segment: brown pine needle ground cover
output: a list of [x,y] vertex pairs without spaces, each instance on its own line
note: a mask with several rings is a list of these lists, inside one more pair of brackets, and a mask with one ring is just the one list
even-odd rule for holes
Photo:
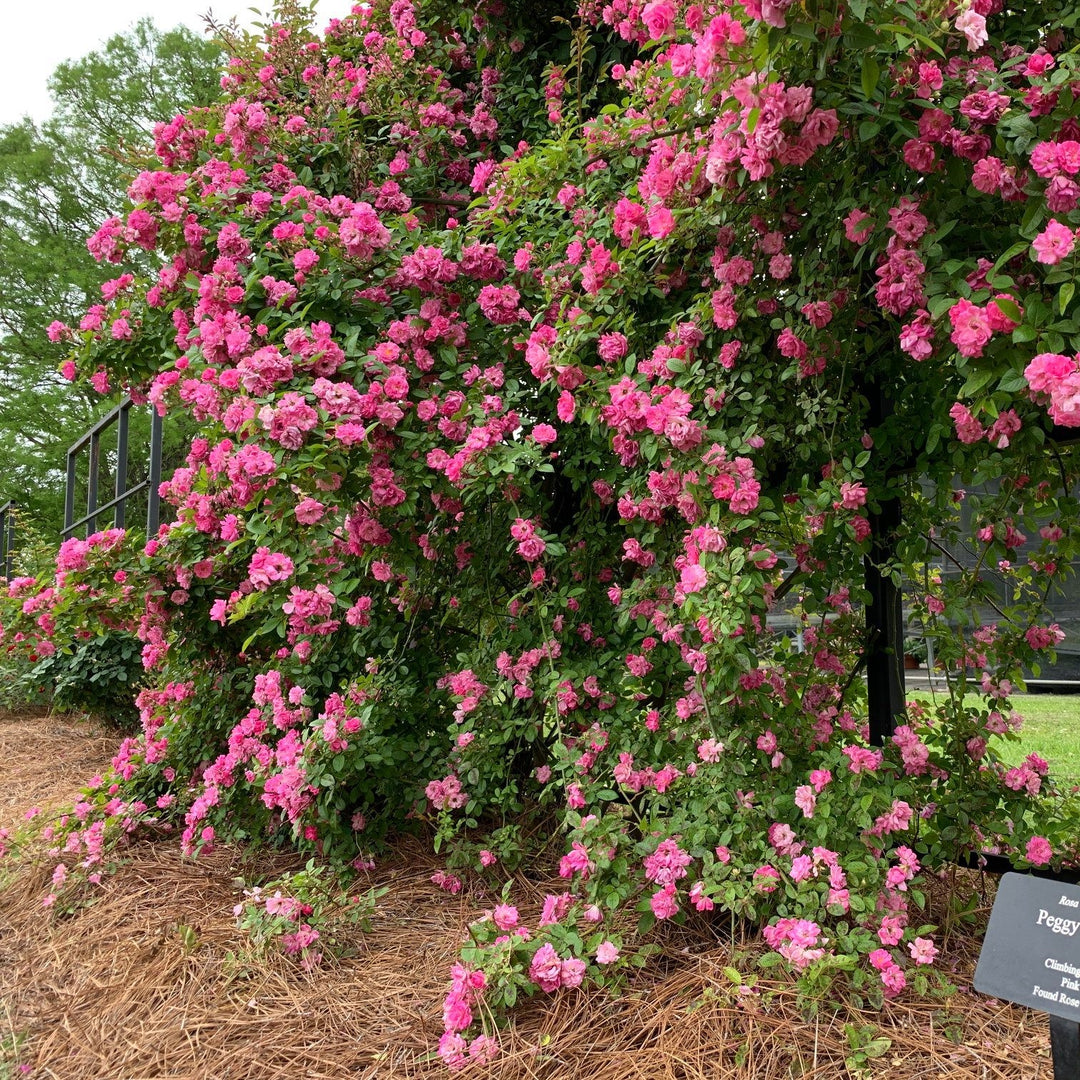
[[[438,864],[417,841],[407,842],[362,885],[388,885],[368,934],[356,931],[355,954],[307,975],[282,956],[257,957],[235,925],[236,877],[280,873],[289,861],[220,850],[195,862],[181,859],[175,840],[138,843],[125,866],[99,889],[94,903],[64,917],[41,907],[51,867],[0,868],[0,1080],[244,1080],[447,1077],[447,1071],[429,1056],[441,1032],[441,1004],[457,945],[485,902],[478,894],[451,897],[428,880]],[[464,1074],[520,1080],[766,1080],[887,1077],[891,1080],[1048,1080],[1052,1075],[1045,1016],[985,999],[968,990],[979,943],[967,931],[954,931],[943,953],[961,990],[947,1001],[928,1002],[902,997],[880,1014],[821,1008],[815,1018],[802,1014],[788,982],[761,978],[758,995],[739,1006],[724,968],[732,962],[732,945],[708,931],[670,928],[663,950],[617,999],[595,989],[535,998],[517,1010],[495,1065]],[[18,824],[29,805],[60,806],[85,778],[105,765],[118,739],[67,719],[0,716],[0,828]],[[553,881],[521,882],[537,910]],[[963,888],[993,888],[975,875],[963,876]],[[876,1055],[853,1050],[849,1033]]]

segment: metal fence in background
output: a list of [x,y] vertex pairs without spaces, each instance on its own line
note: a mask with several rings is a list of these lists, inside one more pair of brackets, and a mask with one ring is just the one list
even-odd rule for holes
[[0,567],[2,567],[4,581],[10,581],[13,575],[13,566],[16,504],[10,500],[0,506]]
[[[134,484],[129,484],[129,445],[131,398],[127,397],[72,445],[67,453],[64,527],[61,534],[65,540],[85,528],[85,536],[97,530],[99,517],[112,512],[112,527],[125,528],[126,503],[134,494],[147,490],[147,511],[146,528],[147,538],[156,535],[159,523],[159,488],[161,481],[163,429],[162,419],[156,410],[151,409],[151,425],[147,477]],[[117,429],[116,445],[115,480],[112,499],[99,505],[99,489],[102,472],[102,436],[114,423]],[[89,462],[87,485],[86,514],[75,520],[75,502],[79,454],[88,452]]]

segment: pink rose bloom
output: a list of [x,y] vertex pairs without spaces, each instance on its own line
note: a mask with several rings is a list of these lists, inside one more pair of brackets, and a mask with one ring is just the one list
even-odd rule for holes
[[[877,935],[882,944],[888,946],[895,946],[901,941],[903,934],[903,928],[899,919],[894,916],[884,916],[882,920]],[[877,950],[877,952],[884,952],[884,950]]]
[[685,594],[694,593],[702,590],[707,582],[707,572],[698,564],[693,564],[683,568],[680,580],[680,586]]
[[865,243],[873,229],[875,223],[866,212],[857,208],[851,211],[844,220],[845,235],[848,240],[854,243],[861,244]]
[[1053,56],[1041,49],[1031,55],[1028,59],[1024,69],[1024,74],[1030,78],[1044,75],[1055,66],[1055,60]]
[[1059,383],[1077,371],[1077,363],[1068,356],[1051,353],[1043,353],[1035,356],[1025,369],[1024,375],[1032,390],[1038,393],[1051,393]]
[[313,524],[320,520],[324,514],[326,507],[319,501],[310,497],[302,500],[296,507],[294,512],[298,522],[302,524]]
[[689,895],[690,900],[698,912],[714,910],[715,904],[713,900],[704,893],[705,886],[703,881],[697,881],[691,888]]
[[795,804],[803,813],[806,818],[812,818],[816,803],[816,793],[811,785],[800,785],[796,790],[794,798]]
[[649,209],[647,216],[647,225],[650,236],[655,239],[662,239],[671,234],[675,226],[675,220],[670,210],[662,205],[656,205]]
[[885,997],[892,997],[900,993],[906,986],[906,978],[903,972],[897,964],[881,972],[880,978],[885,990]]
[[557,440],[557,433],[555,428],[547,424],[542,423],[536,425],[532,431],[532,437],[539,445],[547,445]]
[[961,299],[948,311],[953,328],[950,338],[964,357],[980,357],[984,347],[992,336],[990,323],[985,310],[965,299]]
[[294,255],[293,264],[295,268],[298,272],[303,273],[313,268],[319,261],[319,255],[313,250],[309,248],[303,248]]
[[855,509],[866,504],[868,491],[865,485],[859,483],[843,482],[841,486],[841,506],[846,509]]
[[718,761],[724,749],[723,745],[713,738],[710,738],[700,743],[697,748],[697,754],[701,761],[709,763],[714,763]]
[[1072,180],[1063,176],[1055,176],[1046,187],[1045,196],[1048,208],[1053,212],[1068,213],[1075,209],[1080,201],[1080,187]]
[[675,897],[676,887],[673,883],[669,883],[650,897],[650,906],[656,918],[662,920],[673,917],[680,909]]
[[1000,449],[1008,447],[1012,436],[1021,430],[1022,423],[1017,413],[1012,409],[1001,412],[988,431],[987,436],[992,445]]
[[890,967],[894,966],[895,962],[891,954],[887,949],[882,948],[874,950],[869,954],[868,958],[871,964],[876,970],[881,971],[885,970]]
[[767,864],[754,871],[753,878],[753,882],[758,892],[767,894],[776,890],[780,877],[778,871],[770,865]]
[[997,192],[1001,186],[1003,174],[1003,164],[1001,160],[993,156],[986,156],[975,163],[972,176],[972,185],[981,192],[991,194]]
[[507,904],[498,904],[495,909],[491,914],[491,919],[500,930],[513,930],[517,925],[517,908]]
[[510,533],[513,539],[521,541],[531,538],[535,532],[535,523],[530,519],[524,519],[519,517],[515,519],[510,528]]
[[445,1030],[449,1032],[461,1031],[469,1027],[473,1020],[473,1015],[467,998],[458,992],[451,992],[445,1000],[443,1009]]
[[1027,842],[1025,856],[1033,865],[1042,866],[1049,863],[1053,853],[1051,845],[1046,838],[1039,836],[1034,836]]
[[583,981],[587,966],[583,960],[576,958],[571,958],[562,962],[560,970],[560,982],[562,986],[572,988],[579,987]]
[[1071,228],[1060,223],[1052,217],[1045,228],[1035,239],[1032,244],[1037,261],[1046,264],[1053,265],[1063,260],[1072,252],[1075,242],[1075,233]]
[[535,953],[530,964],[529,975],[540,987],[546,993],[551,993],[559,988],[562,970],[562,963],[551,943],[545,943]]
[[619,950],[614,944],[606,940],[598,946],[596,953],[596,960],[598,964],[605,965],[613,963],[619,958]]
[[770,276],[777,280],[784,280],[790,275],[793,264],[792,256],[782,253],[772,256],[768,265]]
[[439,1056],[447,1067],[451,1069],[461,1069],[469,1062],[466,1056],[467,1042],[460,1034],[446,1030],[439,1040],[438,1051]]
[[601,335],[598,345],[598,351],[600,358],[606,362],[612,362],[625,356],[628,350],[628,339],[621,333],[614,332]]
[[939,951],[930,938],[916,937],[908,946],[909,952],[915,963],[921,965],[928,965],[933,963]]
[[988,36],[985,17],[969,7],[956,19],[955,28],[966,36],[968,50],[974,51],[987,42]]
[[903,146],[903,157],[906,164],[915,171],[922,173],[928,173],[933,169],[936,163],[936,150],[932,144],[919,139],[909,139]]
[[670,32],[674,27],[676,9],[671,0],[655,0],[645,5],[642,11],[642,19],[648,30],[651,39],[658,40]]
[[546,549],[546,545],[545,541],[538,537],[532,536],[520,542],[517,548],[518,553],[525,561],[534,561],[543,555]]
[[920,309],[916,314],[916,319],[902,327],[899,342],[901,349],[917,361],[922,361],[933,355],[933,328],[930,322],[929,313],[924,309]]

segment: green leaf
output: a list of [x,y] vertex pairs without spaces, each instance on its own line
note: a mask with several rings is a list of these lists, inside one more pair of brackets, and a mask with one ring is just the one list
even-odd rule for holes
[[965,383],[960,392],[960,396],[965,397],[973,397],[990,384],[996,374],[993,370],[983,370],[974,372]]
[[868,100],[873,98],[880,76],[880,67],[873,53],[868,52],[863,55],[861,70],[861,84],[864,95]]
[[987,276],[991,277],[1003,266],[1018,255],[1027,251],[1029,246],[1028,241],[1018,241],[1008,248],[997,260]]
[[1028,384],[1026,379],[1021,372],[1010,372],[1002,376],[1001,380],[998,386],[999,390],[1006,393],[1015,393],[1024,390]]
[[871,1059],[880,1057],[888,1051],[892,1044],[889,1038],[882,1036],[875,1039],[864,1045],[861,1049],[861,1053],[866,1057]]
[[930,38],[908,26],[889,23],[879,25],[877,29],[881,31],[889,31],[897,36],[898,42],[906,37],[915,39],[940,56],[944,57],[945,53],[938,44]]
[[[1062,285],[1058,294],[1058,301],[1059,313],[1064,315],[1073,298],[1075,291],[1075,284],[1072,280]],[[1000,307],[1002,301],[998,301]]]
[[1023,319],[1023,315],[1021,309],[1015,301],[1000,297],[992,301],[999,309],[1006,318],[1015,323],[1021,323]]

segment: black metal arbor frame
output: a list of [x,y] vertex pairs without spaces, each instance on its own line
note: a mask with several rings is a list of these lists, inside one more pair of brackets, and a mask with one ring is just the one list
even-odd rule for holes
[[[87,536],[97,529],[97,519],[111,510],[113,515],[113,527],[125,528],[127,499],[145,489],[147,493],[146,534],[148,538],[156,535],[159,524],[159,487],[161,482],[163,429],[162,419],[156,409],[152,409],[147,478],[133,485],[128,482],[130,412],[134,402],[128,396],[68,449],[66,459],[66,484],[63,538],[69,538],[85,527]],[[99,506],[99,483],[101,472],[101,437],[114,423],[117,427],[115,481],[113,497]],[[86,514],[75,520],[75,495],[78,455],[85,449],[89,455]]]

